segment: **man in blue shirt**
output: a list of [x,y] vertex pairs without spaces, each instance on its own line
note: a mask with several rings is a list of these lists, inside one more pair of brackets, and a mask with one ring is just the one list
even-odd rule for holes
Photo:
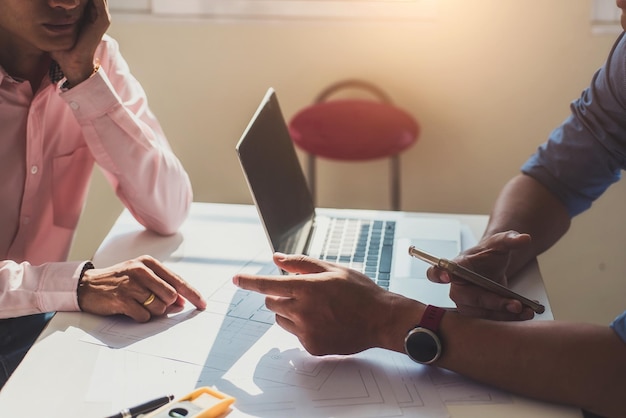
[[[534,312],[516,300],[507,299],[479,288],[436,268],[427,272],[431,281],[451,283],[450,295],[457,305],[458,311],[444,311],[381,289],[360,273],[304,256],[276,254],[274,260],[279,267],[298,276],[264,276],[236,275],[232,281],[238,286],[266,294],[266,306],[276,314],[276,323],[297,336],[305,348],[314,355],[349,354],[375,347],[406,353],[414,360],[446,368],[498,387],[538,399],[579,406],[584,410],[610,417],[626,417],[626,310],[608,326],[560,321],[524,321],[534,317]],[[506,279],[553,245],[567,232],[572,218],[588,208],[612,184],[620,179],[621,170],[626,169],[626,36],[618,38],[605,64],[594,76],[590,85],[571,106],[571,114],[566,120],[522,167],[521,173],[508,182],[495,202],[485,234],[477,245],[461,253],[455,261],[507,284]],[[423,351],[424,343],[413,338],[417,324],[434,332],[430,337],[432,352]],[[626,0],[616,0],[618,7],[626,11]],[[624,13],[621,24],[626,28]]]
[[[508,272],[515,272],[529,260],[549,248],[561,238],[569,228],[571,218],[590,208],[593,202],[605,192],[609,186],[621,179],[621,170],[626,169],[626,37],[623,32],[616,42],[604,66],[594,75],[591,84],[571,106],[571,114],[562,125],[553,131],[548,139],[522,167],[522,173],[514,178],[505,186],[496,202],[484,237],[489,237],[499,232],[514,230],[529,234],[532,238],[527,246],[517,249],[512,255]],[[469,315],[494,319],[527,319],[533,316],[529,308],[522,310],[521,304],[472,288],[458,289],[454,283],[452,295],[461,312]],[[483,248],[480,244],[475,248],[468,251],[468,260],[471,265],[484,263],[475,254]],[[432,269],[429,277],[434,281],[450,281],[449,277],[442,272]],[[614,324],[615,330],[624,329],[624,322]],[[622,314],[616,321],[623,321],[626,315]]]

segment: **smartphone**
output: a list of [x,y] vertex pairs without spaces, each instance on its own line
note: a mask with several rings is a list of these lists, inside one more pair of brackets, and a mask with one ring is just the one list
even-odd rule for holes
[[409,246],[409,253],[410,255],[448,272],[449,273],[462,278],[473,284],[495,293],[503,297],[519,300],[524,305],[530,307],[535,313],[542,314],[545,310],[545,306],[535,301],[529,299],[488,278],[479,274],[445,258],[439,258],[419,249],[414,246]]

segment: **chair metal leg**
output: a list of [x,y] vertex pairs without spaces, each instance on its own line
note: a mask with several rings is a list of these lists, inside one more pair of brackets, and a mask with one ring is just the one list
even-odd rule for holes
[[[400,160],[399,155],[395,155],[390,158],[390,185],[391,209],[395,211],[400,211]],[[316,193],[316,157],[311,154],[307,154],[307,178],[309,189],[313,199],[314,204],[317,204]]]
[[400,159],[398,154],[391,156],[390,159],[390,183],[391,205],[392,210],[396,211],[400,211]]
[[307,177],[309,188],[313,200],[314,206],[316,203],[316,157],[312,154],[307,154]]

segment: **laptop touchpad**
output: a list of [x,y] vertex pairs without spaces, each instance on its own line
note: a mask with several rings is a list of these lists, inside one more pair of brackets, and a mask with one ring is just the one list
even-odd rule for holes
[[403,238],[396,241],[396,247],[398,251],[406,252],[406,256],[400,256],[396,257],[393,269],[394,274],[390,284],[389,290],[426,303],[448,308],[456,308],[455,304],[449,297],[449,284],[433,283],[427,279],[426,272],[430,264],[409,255],[408,248],[412,245],[437,257],[451,259],[459,253],[459,242],[450,240],[416,239]]
[[393,276],[399,278],[426,279],[426,272],[430,264],[416,258],[412,257],[408,254],[408,247],[413,246],[434,256],[440,258],[453,259],[459,252],[459,246],[458,242],[450,240],[420,239],[413,239],[403,238],[397,240],[396,245],[397,251],[406,252],[406,257],[396,257]]

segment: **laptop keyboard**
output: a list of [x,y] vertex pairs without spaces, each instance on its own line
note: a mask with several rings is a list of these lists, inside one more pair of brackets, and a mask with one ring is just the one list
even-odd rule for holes
[[383,288],[388,289],[390,276],[395,228],[395,221],[341,218],[334,218],[331,222],[321,255],[321,259],[340,264],[361,272],[368,276]]

